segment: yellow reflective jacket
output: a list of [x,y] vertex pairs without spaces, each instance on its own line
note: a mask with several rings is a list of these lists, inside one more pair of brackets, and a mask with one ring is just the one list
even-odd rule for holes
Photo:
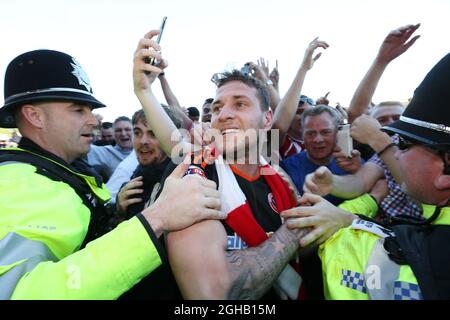
[[[90,212],[76,192],[67,184],[61,181],[56,181],[36,172],[36,166],[18,162],[6,162],[0,165],[0,299],[115,299],[133,286],[162,263],[156,237],[152,234],[142,216],[133,218],[121,224],[115,229],[90,243],[83,249],[79,249],[85,238],[90,220]],[[97,187],[91,177],[80,175],[91,189],[98,201],[108,200],[109,194],[104,185]]]
[[[325,297],[329,299],[359,299],[363,300],[372,299],[418,300],[422,299],[422,293],[410,265],[399,265],[389,259],[387,251],[383,248],[384,238],[390,235],[390,231],[371,222],[362,220],[355,220],[351,226],[340,230],[319,247],[319,255],[322,263]],[[445,207],[433,224],[438,225],[450,225],[450,207]],[[429,218],[435,210],[435,206],[427,205],[422,205],[424,217]]]

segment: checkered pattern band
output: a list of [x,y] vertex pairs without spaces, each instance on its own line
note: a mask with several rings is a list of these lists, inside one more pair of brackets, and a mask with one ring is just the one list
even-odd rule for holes
[[367,293],[367,289],[365,285],[365,282],[363,274],[349,270],[342,269],[342,274],[341,285],[359,291],[363,293]]
[[416,284],[405,282],[400,281],[396,281],[394,284],[394,300],[423,300],[423,297],[419,286]]

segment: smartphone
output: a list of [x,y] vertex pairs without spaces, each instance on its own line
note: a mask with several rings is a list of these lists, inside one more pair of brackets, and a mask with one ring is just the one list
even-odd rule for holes
[[160,44],[161,39],[164,29],[167,18],[168,17],[164,16],[162,22],[160,28],[159,27],[160,32],[157,38],[156,42],[159,44]]
[[[163,34],[164,29],[167,18],[168,17],[164,16],[162,21],[161,24],[160,29],[159,27],[160,32],[157,37],[156,43],[157,42],[159,45]],[[147,61],[145,62],[152,64],[150,65],[154,65],[158,62],[157,61],[155,58],[151,58]]]
[[344,124],[339,127],[337,134],[337,144],[341,149],[347,157],[351,157],[351,152],[353,149],[353,142],[352,138],[350,134],[350,124]]

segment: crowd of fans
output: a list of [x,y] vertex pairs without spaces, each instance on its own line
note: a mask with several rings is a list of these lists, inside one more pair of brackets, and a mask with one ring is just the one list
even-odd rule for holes
[[[0,218],[1,226],[8,226],[0,235],[0,298],[157,299],[412,299],[450,298],[449,255],[443,253],[443,266],[437,267],[437,250],[428,249],[424,259],[418,261],[400,251],[426,250],[422,246],[408,247],[413,242],[436,243],[437,239],[448,239],[448,228],[429,240],[402,242],[400,226],[423,227],[408,232],[434,234],[434,223],[447,226],[450,189],[449,163],[450,137],[448,105],[441,96],[450,90],[434,91],[429,87],[450,84],[449,57],[429,73],[407,106],[401,101],[372,102],[372,98],[385,69],[411,47],[419,37],[413,35],[420,25],[409,25],[391,31],[381,44],[375,59],[357,88],[349,106],[330,105],[329,92],[321,97],[308,97],[302,90],[304,82],[330,44],[317,38],[309,44],[287,93],[279,92],[280,75],[276,66],[271,71],[263,58],[247,63],[241,69],[212,75],[218,90],[215,97],[206,97],[202,106],[184,108],[172,91],[166,75],[168,64],[161,55],[159,45],[151,39],[159,33],[153,30],[140,40],[134,59],[133,72],[134,90],[143,108],[132,115],[125,114],[110,122],[92,114],[92,109],[105,106],[94,98],[89,84],[81,77],[76,85],[71,83],[63,65],[72,58],[62,53],[45,50],[28,53],[11,63],[5,79],[5,105],[0,113],[1,126],[19,129],[23,139],[0,133],[0,168],[3,179],[0,184],[2,211],[14,214],[15,218]],[[419,176],[410,177],[415,168],[405,169],[411,159],[402,159],[397,153],[417,145],[431,154],[417,160],[422,166],[424,183]],[[352,153],[347,156],[337,144],[339,129],[346,123],[351,124]],[[78,292],[66,284],[70,275],[63,275],[72,265],[91,275],[77,284]],[[29,60],[35,69],[32,77],[42,77],[42,87],[20,82],[20,76],[26,77]],[[151,90],[157,81],[161,85],[166,101],[159,103]],[[61,63],[56,80],[45,74],[49,65]],[[44,293],[32,288],[45,281],[54,289]],[[428,277],[422,274],[420,262],[426,259]],[[31,185],[42,185],[42,191],[29,190],[25,180]],[[426,103],[435,99],[443,103],[434,109]],[[36,170],[14,165],[15,161],[34,166]],[[157,59],[156,66],[145,62],[148,56]],[[46,203],[44,193],[59,200]],[[60,190],[52,186],[54,182],[67,184]],[[48,234],[53,225],[62,234]],[[413,187],[420,183],[434,185],[427,188]],[[33,211],[24,215],[25,206],[34,207]],[[79,115],[80,122],[65,120]],[[56,163],[56,168],[50,168],[43,162]],[[18,244],[30,248],[24,254]],[[379,274],[374,286],[369,282]],[[60,216],[55,220],[48,212]]]

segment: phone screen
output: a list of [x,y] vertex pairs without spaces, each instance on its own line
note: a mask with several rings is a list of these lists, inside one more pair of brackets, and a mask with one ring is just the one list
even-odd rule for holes
[[164,29],[167,18],[168,17],[163,17],[163,18],[159,31],[160,29],[160,32],[157,38],[156,42],[159,44],[160,44],[161,39]]
[[351,157],[351,152],[353,149],[353,142],[352,138],[350,134],[350,129],[351,125],[349,124],[343,124],[339,129],[337,133],[337,144],[341,149],[347,157]]

